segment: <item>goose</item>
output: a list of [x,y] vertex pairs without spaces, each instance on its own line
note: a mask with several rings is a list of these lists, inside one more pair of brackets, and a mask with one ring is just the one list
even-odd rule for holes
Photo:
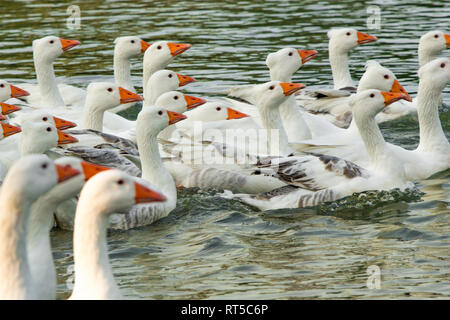
[[165,41],[157,41],[152,44],[146,51],[144,54],[143,67],[143,80],[142,85],[144,98],[147,100],[147,94],[148,89],[147,85],[148,81],[153,74],[158,71],[166,68],[167,66],[175,57],[189,49],[192,46],[189,44],[184,44],[176,43]]
[[234,192],[256,193],[273,190],[286,184],[270,177],[260,176],[251,176],[247,169],[248,165],[252,164],[259,156],[267,155],[276,156],[287,156],[293,152],[288,142],[286,133],[282,124],[279,107],[292,94],[305,87],[303,84],[287,83],[272,81],[252,87],[265,130],[256,132],[256,140],[245,141],[245,133],[240,133],[239,137],[244,137],[245,144],[220,144],[219,148],[213,143],[197,151],[195,145],[178,145],[169,152],[179,155],[180,160],[165,163],[178,184],[187,187],[199,187],[205,189],[212,188],[232,190]]
[[[338,113],[350,115],[350,125],[346,129],[335,126],[323,119],[318,120],[315,115],[311,115],[307,113],[303,113],[304,118],[308,124],[314,138],[298,141],[304,144],[313,146],[322,145],[330,145],[351,144],[355,139],[362,142],[359,136],[358,128],[352,119],[351,114],[351,108],[349,104],[351,97],[347,96],[345,97],[328,99],[324,98],[323,108],[325,109],[330,106],[334,106]],[[380,123],[379,116],[382,114],[388,114],[390,109],[402,103],[408,103],[412,100],[410,96],[399,82],[393,72],[382,66],[377,61],[369,60],[366,64],[366,69],[359,82],[357,92],[360,92],[369,89],[376,89],[384,91],[388,91],[402,93],[406,95],[406,99],[395,102],[391,104],[381,112],[377,114],[376,119]],[[310,121],[312,117],[315,121]]]
[[167,200],[163,195],[137,182],[130,176],[118,170],[108,170],[98,174],[86,182],[81,192],[75,216],[75,224],[73,241],[74,255],[75,285],[69,300],[87,299],[92,300],[121,299],[120,291],[115,281],[109,261],[107,250],[106,234],[108,222],[108,216],[116,212],[122,212],[137,204],[161,203]]
[[108,168],[86,162],[74,157],[64,157],[54,160],[55,164],[65,167],[70,166],[81,173],[80,174],[55,186],[47,192],[39,197],[31,206],[28,224],[26,248],[29,266],[37,299],[56,300],[56,275],[51,248],[50,237],[49,233],[54,224],[53,218],[53,214],[60,203],[66,200],[74,197],[79,193],[85,182],[98,173],[110,169]]
[[69,166],[62,166],[55,164],[45,155],[28,155],[16,161],[9,171],[5,179],[5,183],[0,193],[0,255],[2,263],[0,265],[0,299],[36,299],[37,297],[27,258],[26,243],[26,233],[30,208],[33,202],[57,184],[75,176],[80,172]]
[[21,110],[21,107],[14,105],[1,102],[0,101],[1,115],[5,116],[17,111]]
[[[345,103],[343,110],[341,101],[345,99],[336,94],[318,91],[317,93],[321,95],[322,99],[313,100],[309,99],[303,100],[303,97],[300,97],[302,106],[313,112],[325,112],[325,116],[335,124],[341,126],[346,126],[351,118]],[[434,30],[422,35],[419,41],[418,52],[419,68],[427,63],[435,59],[446,47],[450,46],[450,35],[438,30]],[[377,122],[380,123],[394,120],[405,115],[417,113],[417,99],[415,98],[411,101],[401,101],[392,105],[384,111],[377,115]],[[332,115],[330,118],[328,112]]]
[[353,109],[354,120],[359,128],[370,158],[369,165],[364,168],[344,159],[315,153],[300,156],[266,159],[258,164],[257,172],[272,175],[287,183],[288,186],[263,194],[255,195],[233,195],[225,192],[224,197],[239,200],[263,210],[304,207],[317,205],[323,202],[333,201],[358,192],[370,190],[389,190],[393,188],[405,189],[413,187],[412,183],[408,181],[403,165],[387,145],[375,120],[375,115],[391,103],[407,97],[402,93],[385,92],[374,89],[370,89],[358,93],[352,97],[350,103]]
[[[68,100],[79,97],[81,89],[62,84],[57,85],[53,67],[54,62],[63,52],[67,51],[80,44],[80,41],[64,39],[54,36],[47,36],[33,41],[33,57],[38,85],[32,84],[24,84],[21,86],[31,93],[25,99],[26,102],[32,105],[54,108],[57,107],[62,107],[69,103],[64,102],[63,97]],[[60,90],[66,90],[62,95]]]
[[[307,62],[314,58],[318,52],[314,50],[299,50],[292,48],[284,48],[276,52],[269,54],[266,59],[266,64],[269,68],[271,81],[279,81],[287,83],[291,82],[291,78],[294,73]],[[302,116],[299,109],[296,105],[295,99],[292,95],[280,107],[280,112],[283,124],[287,133],[289,141],[295,141],[312,138],[311,133],[308,126]],[[252,120],[256,121],[262,127],[257,106],[254,106],[255,100],[253,96],[252,86],[238,86],[231,89],[227,92],[229,96],[242,98],[254,105],[245,104],[234,100],[229,99],[238,110],[251,115]]]
[[[436,173],[440,172],[449,168],[450,164],[450,145],[443,131],[439,116],[438,107],[442,91],[450,80],[450,60],[447,58],[438,58],[428,63],[418,70],[419,84],[417,98],[417,110],[420,130],[419,133],[420,141],[418,147],[414,150],[408,150],[394,144],[388,143],[389,147],[403,163],[405,167],[407,178],[412,181],[417,181],[425,179]],[[352,135],[350,139],[346,139],[338,145],[334,145],[330,147],[325,147],[317,148],[316,151],[339,157],[343,157],[364,167],[368,164],[369,158],[361,139],[358,135]]]
[[29,92],[11,84],[10,84],[5,80],[0,80],[0,102],[3,102],[11,98],[19,98],[24,97],[29,95]]
[[[131,59],[145,52],[150,46],[150,44],[136,36],[125,36],[116,38],[114,42],[115,43],[114,52],[114,79],[116,84],[123,88],[133,92],[136,92],[131,79]],[[135,104],[133,103],[126,104],[123,104],[109,110],[109,112],[116,113],[123,111]]]
[[2,150],[0,153],[0,162],[7,170],[22,156],[33,154],[39,154],[48,152],[50,149],[60,145],[77,142],[77,139],[55,128],[52,124],[39,122],[35,123],[29,122],[25,122],[22,126],[17,145],[7,150]]
[[[125,215],[121,214],[113,214],[110,219],[109,228],[124,230],[150,224],[157,220],[166,216],[176,207],[177,196],[176,187],[173,179],[163,163],[159,152],[157,135],[168,126],[186,118],[184,115],[170,111],[158,106],[150,106],[142,109],[138,115],[136,123],[137,143],[140,160],[139,166],[143,169],[141,170],[133,163],[124,158],[124,150],[119,150],[101,149],[78,146],[66,149],[64,155],[70,155],[79,157],[86,161],[101,165],[119,169],[135,176],[140,175],[142,179],[138,180],[142,183],[149,183],[158,188],[167,199],[164,203],[156,204],[158,203],[132,207]],[[57,215],[57,219],[59,223],[63,228],[70,229],[73,224],[73,215],[67,214],[58,209]],[[65,209],[69,211],[73,208],[73,202],[65,204]]]

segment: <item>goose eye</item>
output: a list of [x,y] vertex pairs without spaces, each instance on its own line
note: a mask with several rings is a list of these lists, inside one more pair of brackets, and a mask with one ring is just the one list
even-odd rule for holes
[[131,40],[131,43],[135,43],[135,40]]
[[47,117],[43,117],[42,120],[44,121],[48,121],[48,118]]
[[346,35],[349,36],[351,35],[351,32],[347,32]]
[[124,183],[125,182],[121,179],[117,181],[118,186],[119,185],[123,185]]
[[274,86],[270,86],[269,89],[272,90],[274,89]]
[[384,77],[385,79],[389,79],[389,75],[384,75]]
[[3,88],[4,88],[4,84],[0,84],[0,87]]
[[46,169],[48,166],[48,164],[46,163],[42,164],[41,167],[42,169]]
[[439,38],[439,35],[437,33],[435,36],[434,34],[434,38]]
[[108,92],[112,92],[114,90],[112,88],[108,88],[107,90]]
[[174,76],[171,74],[169,74],[168,77],[171,78]]
[[159,116],[160,115],[163,115],[163,111],[159,110],[161,111],[158,111]]
[[290,51],[288,55],[291,56],[294,54],[291,52]]
[[217,107],[216,110],[219,111],[221,110],[221,107]]
[[446,64],[445,63],[441,63],[440,67],[443,68],[445,68]]
[[52,44],[54,43],[54,40],[50,40],[49,43]]
[[162,48],[161,45],[158,45],[157,48],[159,50]]
[[47,127],[46,131],[49,132],[53,131],[52,130],[52,128],[51,127]]
[[374,93],[370,94],[370,98],[374,98],[376,96],[373,94]]
[[177,100],[178,100],[178,96],[174,96],[174,99]]

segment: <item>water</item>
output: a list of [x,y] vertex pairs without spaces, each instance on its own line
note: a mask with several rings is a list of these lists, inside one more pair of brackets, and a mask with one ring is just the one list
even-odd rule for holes
[[[108,239],[111,261],[116,279],[124,295],[129,298],[168,299],[230,299],[378,298],[450,298],[450,171],[418,184],[424,194],[421,202],[397,201],[362,210],[352,209],[337,211],[313,209],[284,210],[259,212],[239,203],[221,199],[213,193],[184,190],[179,193],[178,208],[167,217],[150,226],[125,232],[110,232]],[[31,45],[33,39],[52,34],[65,38],[81,40],[82,45],[64,54],[55,64],[56,74],[68,83],[83,87],[90,81],[113,79],[113,41],[117,36],[138,35],[149,42],[161,39],[193,44],[192,48],[175,59],[169,68],[194,77],[198,80],[183,91],[203,97],[210,97],[221,88],[231,85],[263,82],[270,79],[264,61],[267,54],[287,46],[319,50],[318,56],[303,67],[292,79],[310,87],[331,84],[331,75],[328,60],[326,31],[332,27],[350,26],[378,37],[379,41],[356,48],[351,55],[351,71],[354,79],[361,77],[365,60],[375,59],[392,69],[406,89],[415,96],[417,88],[417,46],[420,35],[436,28],[449,33],[450,6],[444,1],[369,1],[364,4],[351,1],[332,2],[311,0],[307,2],[295,1],[131,1],[77,1],[82,13],[81,30],[69,30],[66,25],[68,3],[57,1],[2,1],[2,27],[0,31],[0,77],[17,84],[34,80]],[[65,299],[70,294],[73,277],[72,232],[53,230],[51,234],[58,276],[58,296]],[[419,139],[417,118],[409,117],[381,126],[387,140],[406,147],[414,147]],[[366,25],[368,5],[378,5],[381,10],[381,30],[368,30]],[[367,267],[375,265],[381,269],[381,290],[369,290],[366,285]],[[133,69],[133,78],[136,86],[140,91],[142,62],[136,58]],[[444,108],[441,118],[446,133],[450,138],[450,113]],[[450,106],[450,87],[446,87],[443,101]],[[135,109],[127,117],[136,118]],[[449,49],[443,55],[450,56]]]

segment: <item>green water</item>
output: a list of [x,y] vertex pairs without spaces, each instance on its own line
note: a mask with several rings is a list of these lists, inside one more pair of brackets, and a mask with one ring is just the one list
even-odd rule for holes
[[[179,193],[178,207],[169,216],[150,226],[125,232],[112,232],[108,238],[111,261],[116,279],[124,295],[129,298],[170,299],[191,298],[230,299],[377,298],[450,298],[450,173],[448,172],[418,184],[424,194],[420,202],[395,201],[371,208],[334,211],[314,209],[283,210],[268,212],[258,212],[244,205],[222,199],[212,193],[184,190]],[[450,6],[446,1],[374,1],[356,3],[352,1],[190,1],[87,1],[73,3],[81,7],[81,29],[69,30],[66,25],[68,1],[2,1],[0,37],[0,77],[18,84],[34,80],[31,45],[33,39],[48,35],[80,40],[82,45],[64,54],[55,64],[56,73],[68,83],[83,87],[90,81],[113,79],[113,41],[117,36],[138,35],[147,41],[166,40],[193,44],[192,48],[175,59],[169,68],[196,78],[184,91],[206,98],[228,85],[265,82],[270,78],[264,62],[267,54],[287,46],[320,51],[318,56],[303,67],[292,79],[312,87],[331,84],[331,75],[328,60],[326,31],[331,28],[348,26],[377,36],[379,41],[356,48],[351,55],[351,71],[354,79],[358,79],[364,71],[364,61],[374,58],[395,72],[399,80],[410,93],[415,95],[417,88],[417,46],[420,35],[434,28],[449,32]],[[71,291],[73,277],[72,232],[53,229],[52,240],[58,276],[58,293],[60,298],[67,298]],[[418,140],[418,125],[416,117],[409,117],[381,126],[387,140],[406,147],[414,147]],[[367,29],[367,6],[377,4],[381,10],[381,29]],[[367,289],[367,267],[375,265],[381,269],[381,289]],[[141,90],[142,60],[136,58],[132,72],[136,89]],[[445,107],[440,114],[446,134],[450,137],[450,114]],[[443,101],[450,106],[450,87],[446,87]],[[135,110],[126,116],[136,117]],[[442,55],[450,56],[450,49]]]

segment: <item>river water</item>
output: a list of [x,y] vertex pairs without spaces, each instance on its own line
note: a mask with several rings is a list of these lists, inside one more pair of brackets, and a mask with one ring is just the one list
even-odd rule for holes
[[[239,203],[222,199],[213,193],[194,190],[180,190],[177,208],[167,217],[150,226],[124,232],[110,232],[108,238],[111,261],[115,277],[122,292],[127,298],[168,299],[208,299],[401,298],[450,298],[450,171],[418,184],[423,194],[420,201],[398,200],[364,208],[354,207],[336,211],[319,208],[260,212]],[[169,68],[194,77],[198,80],[185,88],[184,92],[207,98],[228,85],[265,82],[270,78],[264,62],[268,53],[287,47],[318,50],[320,54],[295,74],[292,81],[305,83],[309,87],[329,85],[331,80],[327,49],[327,30],[333,27],[353,27],[378,37],[378,42],[360,46],[351,53],[351,72],[355,80],[363,74],[365,60],[375,59],[391,69],[410,94],[415,95],[417,88],[417,46],[420,35],[434,29],[450,32],[450,7],[448,2],[423,0],[395,1],[391,0],[362,2],[346,1],[230,1],[139,1],[75,1],[81,8],[81,29],[68,29],[67,22],[69,2],[51,1],[2,1],[0,37],[0,77],[17,84],[34,81],[31,40],[47,35],[80,40],[82,45],[64,54],[55,64],[56,75],[68,83],[83,87],[90,81],[113,79],[113,41],[117,36],[138,35],[147,41],[166,40],[193,44],[192,48],[175,59]],[[54,229],[51,234],[58,277],[58,298],[68,298],[73,285],[72,232]],[[412,149],[418,142],[418,120],[412,116],[381,126],[387,140]],[[369,270],[381,271],[380,289],[369,289],[367,283]],[[142,59],[136,59],[132,71],[136,89],[141,90]],[[380,10],[380,25],[367,25],[368,8],[374,5]],[[450,138],[450,112],[445,107],[440,115],[445,131]],[[450,86],[444,91],[444,102],[450,106]],[[135,119],[137,110],[133,110],[125,116]],[[449,49],[443,55],[450,56]]]

